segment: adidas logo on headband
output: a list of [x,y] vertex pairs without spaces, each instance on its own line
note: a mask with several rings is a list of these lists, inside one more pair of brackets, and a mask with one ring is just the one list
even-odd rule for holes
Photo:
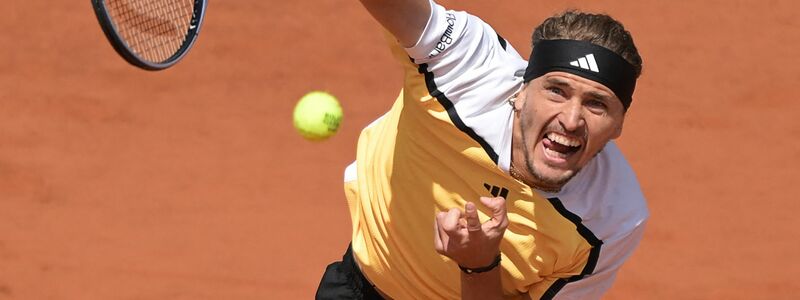
[[593,54],[589,54],[582,57],[575,61],[570,62],[570,65],[582,68],[582,69],[591,70],[591,71],[599,73],[599,70]]

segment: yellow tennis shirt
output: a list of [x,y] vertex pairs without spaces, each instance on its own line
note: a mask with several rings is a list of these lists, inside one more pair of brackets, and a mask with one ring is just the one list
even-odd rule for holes
[[478,197],[505,196],[510,223],[500,245],[502,256],[501,273],[504,296],[510,299],[550,299],[564,286],[594,272],[602,242],[581,223],[581,217],[571,213],[557,197],[546,197],[508,175],[513,111],[505,101],[523,85],[518,70],[524,70],[526,63],[513,48],[480,19],[462,12],[452,12],[433,4],[433,12],[418,45],[405,51],[396,46],[392,49],[405,70],[403,89],[389,111],[362,131],[358,143],[356,162],[345,171],[345,189],[352,220],[352,247],[354,256],[365,276],[382,292],[395,299],[460,299],[460,270],[454,262],[434,250],[434,219],[437,212],[456,207],[462,209],[467,201],[477,204],[482,223],[489,219],[492,211],[481,204]]

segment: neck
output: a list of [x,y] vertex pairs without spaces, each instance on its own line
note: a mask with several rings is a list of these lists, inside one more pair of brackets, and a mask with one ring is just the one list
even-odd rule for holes
[[561,185],[554,185],[545,183],[541,183],[538,179],[537,181],[534,175],[525,175],[531,172],[522,172],[514,167],[513,161],[509,169],[510,175],[517,180],[535,189],[545,192],[552,193],[556,193],[560,191],[562,187]]

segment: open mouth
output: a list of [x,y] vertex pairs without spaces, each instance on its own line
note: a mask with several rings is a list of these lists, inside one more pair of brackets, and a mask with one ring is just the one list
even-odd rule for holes
[[566,159],[581,149],[582,145],[581,141],[579,139],[566,136],[553,132],[549,132],[543,139],[544,152],[551,158]]

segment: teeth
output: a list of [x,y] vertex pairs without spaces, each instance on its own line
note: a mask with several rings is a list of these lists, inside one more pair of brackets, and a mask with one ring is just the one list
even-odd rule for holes
[[545,147],[544,150],[547,154],[547,155],[551,157],[566,159],[569,155],[552,150]]
[[571,138],[552,132],[547,134],[547,138],[557,143],[568,146],[575,147],[581,146],[581,144],[580,140]]

